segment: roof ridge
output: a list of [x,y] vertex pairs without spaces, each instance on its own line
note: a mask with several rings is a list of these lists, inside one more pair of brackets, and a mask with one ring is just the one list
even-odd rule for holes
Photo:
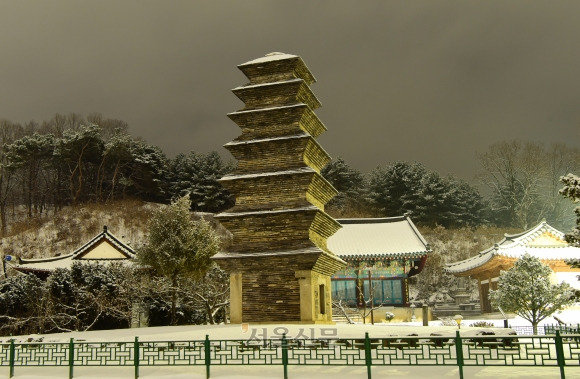
[[364,224],[381,223],[385,223],[401,221],[405,220],[405,216],[392,216],[394,217],[372,218],[346,218],[336,219],[339,223],[344,224]]

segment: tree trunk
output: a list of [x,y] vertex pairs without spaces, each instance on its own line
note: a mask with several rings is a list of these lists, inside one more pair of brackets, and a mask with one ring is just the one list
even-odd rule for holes
[[177,293],[177,275],[174,274],[172,278],[171,301],[171,317],[170,324],[172,325],[176,325],[176,315]]

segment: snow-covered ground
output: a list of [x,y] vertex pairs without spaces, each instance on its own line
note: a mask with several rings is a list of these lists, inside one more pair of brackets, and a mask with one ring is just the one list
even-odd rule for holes
[[[540,378],[545,379],[560,378],[559,368],[553,367],[464,367],[464,379],[517,379]],[[459,378],[459,369],[455,367],[427,366],[418,367],[406,366],[396,367],[372,366],[372,378],[405,379],[420,379]],[[322,379],[331,378],[335,379],[344,378],[354,379],[367,377],[366,366],[288,366],[288,379]],[[279,366],[212,366],[211,371],[211,378],[220,379],[283,378],[283,368]],[[140,372],[140,378],[184,379],[205,379],[205,366],[182,367],[157,367],[151,368],[141,367]],[[84,367],[74,369],[74,378],[83,379],[90,378],[125,379],[134,377],[134,369],[125,367],[117,368]],[[17,367],[14,378],[19,379],[60,378],[68,378],[68,368],[23,368]],[[565,373],[567,379],[580,379],[580,367],[567,367]],[[8,367],[2,367],[0,378],[8,378]]]
[[[278,325],[260,324],[160,327],[103,331],[76,332],[55,334],[22,336],[16,337],[16,341],[39,340],[46,342],[67,342],[71,338],[79,340],[100,342],[133,341],[136,335],[140,341],[203,340],[207,334],[212,339],[250,339],[253,334],[259,338],[269,338],[280,336],[285,331],[289,337],[313,337],[363,338],[367,331],[371,337],[400,336],[415,334],[428,337],[431,333],[454,336],[458,327],[442,326],[440,321],[433,321],[429,327],[424,327],[419,323],[366,325],[362,324],[348,325]],[[464,367],[464,378],[560,378],[560,373],[558,367]],[[459,368],[451,366],[443,367],[439,366],[372,366],[372,378],[459,378]],[[288,370],[289,378],[296,379],[349,377],[347,378],[367,378],[366,366],[297,366],[289,365]],[[211,366],[211,378],[283,378],[283,366]],[[205,366],[190,366],[168,367],[140,367],[140,378],[205,378]],[[74,367],[74,378],[131,378],[134,374],[133,367]],[[68,367],[35,368],[31,367],[15,367],[15,377],[23,379],[38,378],[62,378],[68,376]],[[577,323],[580,319],[580,311],[561,312],[557,317],[566,322]],[[464,336],[474,335],[482,329],[467,326],[478,320],[464,320],[460,332]],[[566,368],[566,378],[580,378],[580,366]],[[519,318],[509,319],[510,326],[530,326],[527,322]],[[0,378],[8,378],[8,367],[0,367]],[[503,320],[486,320],[499,326],[503,325]],[[11,337],[0,337],[2,343]],[[550,324],[557,322],[549,319],[544,322]]]

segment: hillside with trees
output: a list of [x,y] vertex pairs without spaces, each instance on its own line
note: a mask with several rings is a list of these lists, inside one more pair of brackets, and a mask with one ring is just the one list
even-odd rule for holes
[[3,236],[13,234],[12,227],[25,219],[31,220],[41,218],[48,214],[55,215],[66,206],[79,206],[85,204],[106,204],[112,201],[130,199],[167,204],[172,199],[189,192],[192,200],[192,210],[203,212],[216,212],[231,207],[233,199],[216,181],[232,169],[231,164],[225,164],[217,153],[201,154],[193,152],[179,155],[172,159],[167,157],[161,149],[129,134],[127,124],[119,120],[107,119],[95,114],[84,117],[78,114],[58,115],[40,124],[32,123],[22,125],[0,120],[0,230]]
[[[136,249],[143,247],[149,238],[148,222],[160,207],[186,195],[191,201],[189,209],[195,217],[209,221],[223,243],[228,243],[228,234],[211,216],[232,206],[234,200],[217,180],[232,171],[236,164],[224,161],[216,151],[205,154],[192,151],[170,158],[159,148],[129,134],[128,124],[120,120],[106,118],[99,114],[82,115],[71,113],[38,123],[19,124],[0,119],[0,226],[2,254],[28,258],[40,258],[70,253],[99,232],[105,224],[116,235]],[[516,141],[505,141],[490,146],[488,151],[477,154],[482,166],[475,183],[470,183],[450,175],[445,176],[427,169],[422,163],[400,161],[380,163],[369,173],[359,172],[339,156],[322,170],[322,175],[340,192],[325,208],[335,218],[410,216],[433,249],[423,272],[412,279],[412,301],[430,303],[435,296],[453,295],[457,280],[443,271],[444,264],[470,257],[500,240],[504,234],[522,231],[545,219],[556,228],[568,233],[575,225],[575,204],[560,194],[561,176],[580,172],[580,151],[565,146]],[[198,293],[197,297],[183,297],[183,303],[211,309],[209,317],[190,313],[185,320],[166,297],[153,303],[161,309],[171,308],[171,323],[213,320],[221,302]],[[197,287],[224,294],[224,272],[210,268],[207,274],[211,280],[195,279]],[[128,320],[121,293],[98,301],[118,301],[119,313],[108,315],[124,325]],[[192,284],[185,280],[175,278],[166,291],[179,285],[186,295]],[[25,280],[18,284],[23,296],[36,296],[34,291],[23,293],[37,284]],[[78,282],[76,291],[91,298],[91,284]],[[55,324],[55,328],[64,330],[74,327],[66,317]],[[14,302],[15,312],[33,313],[42,316],[38,309],[20,309]],[[100,322],[88,316],[81,322],[84,328]],[[71,294],[54,294],[50,286],[45,292],[59,299]],[[69,281],[68,273],[62,273],[53,280]],[[577,188],[577,177],[570,177],[569,188]],[[57,310],[64,305],[57,302],[49,304]],[[578,197],[575,191],[567,195],[576,202]],[[159,315],[158,324],[170,322]]]

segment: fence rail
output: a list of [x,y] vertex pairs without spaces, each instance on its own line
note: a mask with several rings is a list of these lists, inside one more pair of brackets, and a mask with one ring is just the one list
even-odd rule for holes
[[459,377],[463,379],[463,366],[547,366],[560,368],[561,378],[565,378],[565,367],[580,367],[580,334],[561,335],[557,329],[555,335],[529,336],[461,336],[458,331],[455,337],[422,337],[416,336],[372,338],[367,333],[364,338],[356,339],[321,338],[317,339],[287,339],[285,335],[280,338],[248,340],[210,340],[207,335],[205,340],[189,341],[141,341],[137,338],[130,342],[91,342],[70,340],[62,343],[15,343],[13,339],[8,343],[0,344],[0,365],[9,369],[12,378],[16,367],[69,366],[69,378],[73,377],[75,367],[98,366],[133,366],[135,371],[135,378],[139,378],[139,368],[150,366],[205,366],[206,377],[210,377],[210,366],[229,365],[279,365],[283,370],[284,379],[288,377],[288,366],[298,365],[366,366],[369,379],[372,374],[372,366],[418,366],[459,366]]
[[[580,334],[580,324],[560,324],[556,325],[541,325],[537,327],[537,335],[546,335],[555,334],[557,330],[562,334]],[[534,335],[533,326],[511,326],[509,327],[518,333],[516,334],[529,335]]]

